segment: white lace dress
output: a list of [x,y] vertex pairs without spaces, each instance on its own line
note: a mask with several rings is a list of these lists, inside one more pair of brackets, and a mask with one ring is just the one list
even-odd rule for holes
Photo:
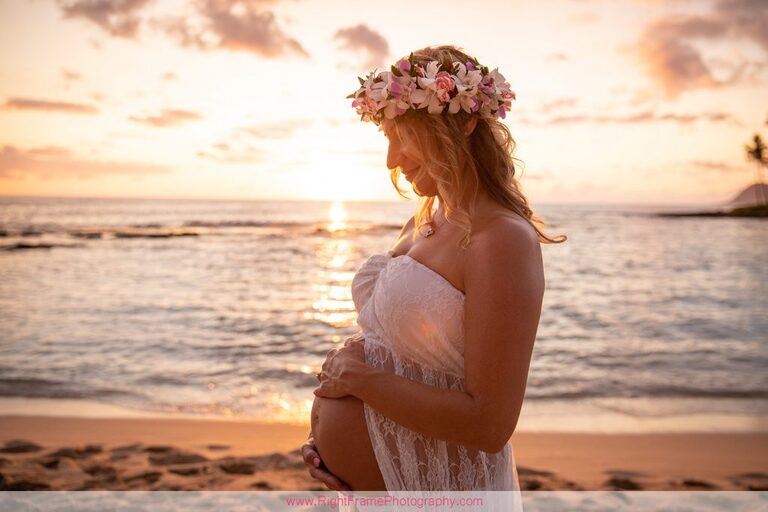
[[[408,255],[394,256],[391,251],[385,254],[375,254],[365,261],[354,276],[352,283],[352,297],[358,313],[358,324],[365,341],[366,362],[375,367],[388,369],[399,375],[444,389],[464,390],[464,294],[439,274]],[[428,437],[404,427],[379,413],[366,403],[364,409],[368,430],[378,464],[388,491],[515,491],[519,494],[519,485],[511,441],[499,453],[490,453]]]

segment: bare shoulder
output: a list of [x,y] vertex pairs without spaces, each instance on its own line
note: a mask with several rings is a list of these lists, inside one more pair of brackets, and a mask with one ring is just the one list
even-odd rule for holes
[[415,224],[415,216],[412,216],[404,225],[401,230],[399,238],[400,237],[408,233],[414,228]]
[[500,215],[484,223],[472,232],[470,243],[465,252],[465,284],[469,289],[474,281],[486,283],[490,280],[510,278],[518,280],[524,276],[543,285],[543,266],[540,241],[537,233],[531,224],[516,214]]
[[540,243],[537,232],[530,223],[518,215],[514,214],[497,216],[485,222],[472,231],[471,242],[468,248],[469,254],[475,257],[491,252],[507,254],[517,252],[540,251]]

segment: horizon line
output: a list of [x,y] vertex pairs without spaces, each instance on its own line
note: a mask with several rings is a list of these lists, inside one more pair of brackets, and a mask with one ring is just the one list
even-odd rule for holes
[[[217,202],[290,202],[313,203],[375,203],[404,204],[413,201],[413,199],[406,200],[388,199],[319,199],[276,197],[202,197],[120,196],[64,196],[50,195],[0,194],[0,199],[46,199],[69,200],[124,200],[147,201],[194,201]],[[712,201],[708,202],[641,202],[607,201],[543,201],[533,204],[552,206],[577,205],[612,206],[682,206],[688,207],[699,206],[707,206],[714,207],[725,206],[727,202]]]

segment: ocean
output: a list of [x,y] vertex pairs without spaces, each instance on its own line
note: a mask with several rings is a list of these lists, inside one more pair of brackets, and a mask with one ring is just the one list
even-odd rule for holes
[[[317,371],[327,351],[358,330],[349,286],[355,271],[369,255],[387,251],[414,210],[415,203],[10,198],[0,198],[0,413],[85,414],[93,410],[143,414],[279,421],[308,425]],[[768,425],[768,223],[758,218],[662,218],[653,213],[686,209],[672,205],[653,206],[533,204],[549,235],[568,234],[565,244],[543,245],[546,279],[544,303],[519,428],[523,430],[646,431],[767,431]]]

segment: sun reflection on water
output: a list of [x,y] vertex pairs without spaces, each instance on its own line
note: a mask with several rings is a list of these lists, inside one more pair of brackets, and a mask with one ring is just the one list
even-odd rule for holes
[[356,318],[356,313],[352,299],[350,287],[354,273],[347,268],[351,252],[350,242],[342,237],[347,226],[346,221],[347,213],[342,202],[337,201],[332,203],[328,213],[329,222],[327,230],[335,236],[323,241],[317,253],[321,268],[316,288],[320,293],[320,298],[313,303],[313,310],[310,316],[314,319],[337,328],[344,328],[352,325]]
[[345,221],[347,217],[347,214],[343,204],[341,201],[336,201],[332,203],[329,212],[329,218],[328,231],[331,233],[335,233],[346,229],[346,225]]

